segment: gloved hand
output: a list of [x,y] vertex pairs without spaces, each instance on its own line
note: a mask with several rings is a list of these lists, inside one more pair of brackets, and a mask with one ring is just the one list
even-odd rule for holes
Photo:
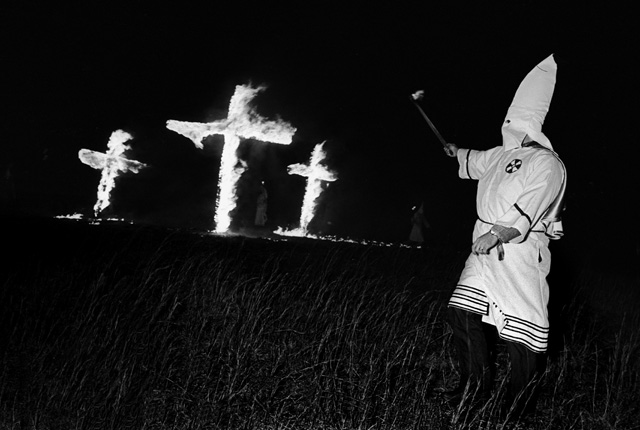
[[447,143],[447,145],[443,147],[444,150],[446,154],[450,157],[456,157],[457,155],[458,149],[457,145],[456,145],[452,143]]

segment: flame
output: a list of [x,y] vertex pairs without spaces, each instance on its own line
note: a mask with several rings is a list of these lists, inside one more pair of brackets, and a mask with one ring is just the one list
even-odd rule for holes
[[[421,248],[421,246],[411,246],[403,244],[389,243],[372,240],[344,238],[335,236],[322,236],[310,234],[302,234],[302,229],[286,230],[279,228],[273,233],[283,237],[270,236],[260,237],[263,240],[278,242],[285,240],[286,242],[286,237],[299,237],[303,236],[308,239],[328,241],[339,243],[348,243],[368,246],[389,247],[410,248],[408,249]],[[89,225],[101,225],[105,222],[109,222],[124,223],[132,225],[134,223],[123,219],[107,218],[108,219],[94,220],[96,219],[89,220]],[[78,213],[73,214],[55,216],[56,219],[64,219],[78,221],[84,221],[83,215]],[[207,237],[217,234],[210,232],[191,232],[201,237]],[[228,237],[228,234],[224,234],[223,237]]]
[[296,129],[286,122],[280,121],[270,121],[260,116],[250,104],[257,94],[266,88],[261,86],[256,88],[250,86],[238,85],[230,101],[228,115],[226,119],[206,123],[190,122],[171,120],[167,121],[167,128],[191,139],[198,148],[203,149],[203,139],[209,136],[216,135],[224,135],[224,142],[218,184],[218,194],[216,202],[215,214],[216,232],[225,232],[229,229],[231,221],[230,214],[236,206],[236,191],[238,182],[242,174],[246,169],[246,163],[238,159],[237,152],[241,138],[286,145],[290,144]]
[[419,101],[423,99],[424,97],[424,90],[419,90],[412,94],[411,93],[411,98],[415,101]]
[[329,169],[323,164],[326,154],[323,148],[325,141],[315,146],[308,165],[300,164],[288,165],[288,173],[307,177],[307,183],[302,205],[299,229],[293,230],[291,233],[298,235],[306,236],[308,226],[314,216],[316,207],[316,202],[322,191],[322,181],[332,182],[337,180],[337,174]]
[[130,171],[137,174],[146,165],[137,161],[131,160],[124,157],[124,153],[131,148],[124,143],[133,138],[130,134],[120,130],[116,130],[111,135],[107,145],[108,149],[106,153],[101,153],[85,149],[81,149],[78,154],[81,161],[95,169],[103,170],[98,188],[96,204],[93,209],[96,216],[107,207],[110,205],[110,195],[115,185],[115,180],[121,172],[125,172]]
[[73,213],[75,214],[61,215],[55,216],[55,218],[60,219],[68,219],[79,220],[83,219],[83,215],[79,213]]

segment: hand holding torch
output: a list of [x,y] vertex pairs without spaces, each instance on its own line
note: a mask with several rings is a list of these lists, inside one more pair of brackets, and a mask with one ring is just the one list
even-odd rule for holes
[[429,126],[441,143],[446,154],[451,157],[455,157],[458,148],[454,145],[446,142],[435,126],[418,103],[418,102],[424,98],[424,90],[418,90],[417,92],[413,93],[410,97],[412,101],[418,110]]

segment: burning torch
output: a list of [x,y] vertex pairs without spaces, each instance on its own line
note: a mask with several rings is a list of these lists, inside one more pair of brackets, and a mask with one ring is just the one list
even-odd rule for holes
[[452,156],[456,155],[451,151],[448,144],[439,132],[433,123],[426,114],[418,102],[424,98],[424,90],[419,90],[409,96],[418,110],[429,126],[441,143],[447,155]]

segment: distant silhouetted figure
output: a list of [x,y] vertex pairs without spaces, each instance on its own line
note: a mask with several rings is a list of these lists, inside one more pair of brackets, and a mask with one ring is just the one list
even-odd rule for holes
[[430,225],[425,216],[424,211],[423,204],[421,204],[414,212],[411,219],[412,227],[407,244],[410,245],[419,245],[423,244],[428,236],[428,230],[430,229]]
[[260,185],[260,191],[258,195],[257,201],[256,212],[254,223],[254,225],[261,227],[266,225],[267,219],[267,206],[268,194],[263,182]]

